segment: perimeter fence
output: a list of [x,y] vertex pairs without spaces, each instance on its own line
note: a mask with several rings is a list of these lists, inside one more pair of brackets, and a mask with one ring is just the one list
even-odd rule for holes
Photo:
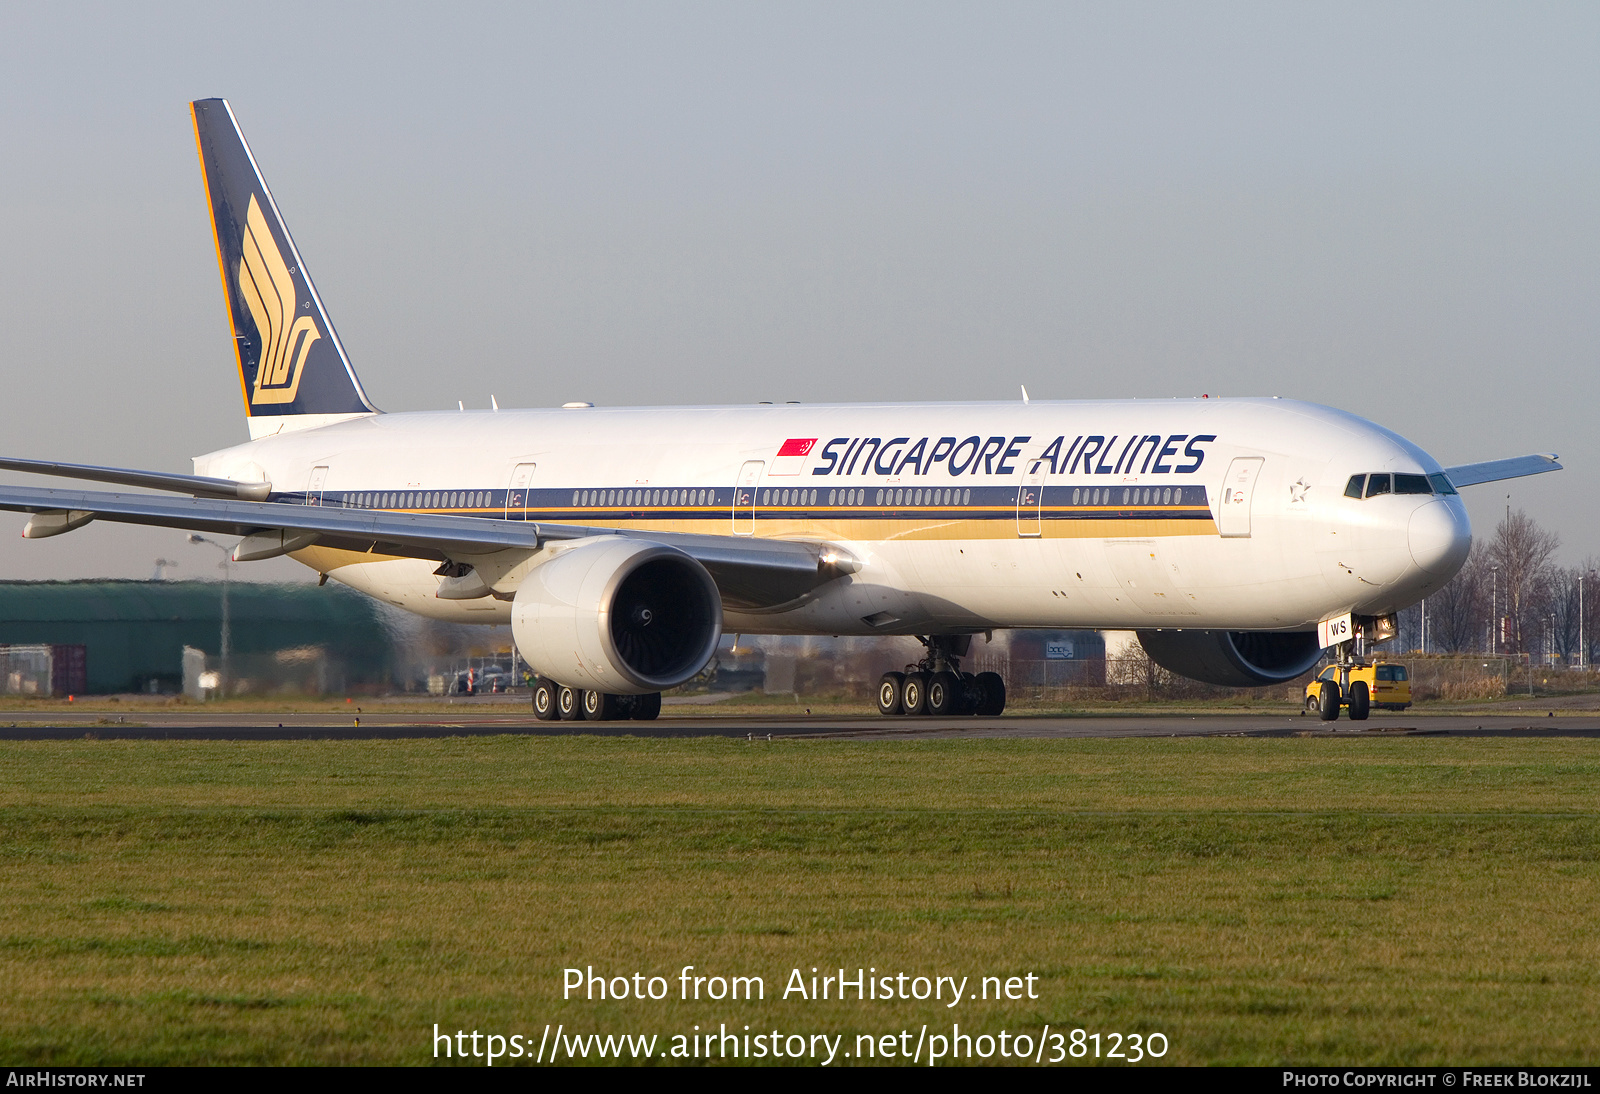
[[[997,652],[978,651],[964,667],[973,672],[996,671],[1007,681],[1008,701],[1053,705],[1076,702],[1171,701],[1231,699],[1242,703],[1302,702],[1306,686],[1325,664],[1288,683],[1259,688],[1231,688],[1199,683],[1165,669],[1145,656],[1075,660],[1018,660]],[[1408,666],[1414,701],[1462,701],[1499,698],[1514,694],[1551,695],[1600,689],[1600,676],[1595,670],[1541,666],[1524,657],[1395,655],[1376,655]]]

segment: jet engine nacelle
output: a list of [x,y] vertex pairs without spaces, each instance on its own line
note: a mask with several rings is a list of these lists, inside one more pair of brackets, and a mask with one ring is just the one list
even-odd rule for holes
[[662,691],[680,685],[698,673],[714,655],[721,636],[722,602],[716,585],[702,564],[681,551],[656,543],[608,536],[563,550],[528,573],[514,595],[511,632],[522,656],[537,673],[567,686],[616,694],[639,694]]
[[1316,632],[1286,632],[1178,630],[1149,631],[1137,631],[1139,641],[1152,660],[1168,670],[1200,682],[1229,687],[1254,687],[1287,682],[1315,667],[1321,653]]

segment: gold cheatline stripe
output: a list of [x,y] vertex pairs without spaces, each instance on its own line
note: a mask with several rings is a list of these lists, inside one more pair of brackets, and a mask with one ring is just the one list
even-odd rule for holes
[[[1162,522],[1135,520],[1084,522],[1067,526],[1046,524],[1043,536],[1020,536],[1015,522],[1002,520],[943,522],[864,518],[832,521],[819,520],[763,521],[762,536],[738,538],[771,538],[846,539],[860,541],[994,541],[1081,540],[1123,538],[1162,539],[1184,536],[1213,536],[1218,533],[1214,521]],[[704,519],[624,522],[588,521],[594,527],[623,529],[636,532],[662,531],[707,534]],[[353,563],[378,561],[398,557],[314,546],[293,554],[310,560],[320,558],[327,560],[316,564],[322,570]],[[725,513],[716,516],[719,528],[714,534],[731,535]]]

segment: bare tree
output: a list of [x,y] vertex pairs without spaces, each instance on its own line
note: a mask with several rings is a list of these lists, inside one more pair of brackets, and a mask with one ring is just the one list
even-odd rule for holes
[[1559,546],[1559,536],[1541,527],[1521,509],[1511,513],[1498,525],[1486,551],[1490,564],[1499,568],[1499,584],[1504,597],[1501,613],[1508,621],[1505,636],[1505,647],[1512,652],[1520,652],[1529,648],[1524,636],[1538,636],[1542,630],[1537,624],[1534,602],[1537,584],[1544,569]]
[[1485,624],[1489,609],[1489,574],[1486,547],[1475,543],[1466,563],[1458,574],[1438,592],[1427,598],[1429,647],[1436,652],[1458,653],[1485,649]]
[[1391,649],[1398,651],[1420,651],[1422,647],[1422,614],[1421,605],[1417,604],[1404,609],[1397,613],[1397,623],[1396,636]]
[[1600,593],[1600,559],[1588,555],[1575,571],[1577,580],[1580,584],[1579,595],[1580,610],[1577,622],[1580,639],[1578,644],[1582,647],[1582,664],[1594,665],[1596,649],[1600,649],[1600,634],[1596,633],[1596,624],[1600,619],[1600,609],[1595,602]]
[[1550,643],[1550,653],[1564,663],[1575,664],[1579,638],[1579,593],[1578,584],[1582,569],[1547,566],[1543,572],[1538,591],[1539,612],[1547,621]]

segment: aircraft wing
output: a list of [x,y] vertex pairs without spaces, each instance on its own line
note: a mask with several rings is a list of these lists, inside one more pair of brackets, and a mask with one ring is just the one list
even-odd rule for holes
[[195,494],[199,496],[211,496],[259,501],[268,497],[272,488],[270,483],[263,482],[251,483],[200,476],[11,458],[0,458],[0,470],[9,470]]
[[1458,488],[1489,482],[1533,475],[1563,469],[1555,454],[1534,454],[1506,459],[1448,467],[1443,470],[1452,484]]
[[245,537],[234,557],[246,561],[315,545],[354,552],[452,562],[511,549],[532,552],[547,542],[618,535],[664,544],[681,550],[706,566],[730,607],[759,608],[783,604],[857,568],[856,559],[827,543],[631,530],[474,517],[402,513],[208,497],[176,497],[69,489],[0,486],[0,509],[36,514],[23,535],[36,538],[67,532],[95,519]]

